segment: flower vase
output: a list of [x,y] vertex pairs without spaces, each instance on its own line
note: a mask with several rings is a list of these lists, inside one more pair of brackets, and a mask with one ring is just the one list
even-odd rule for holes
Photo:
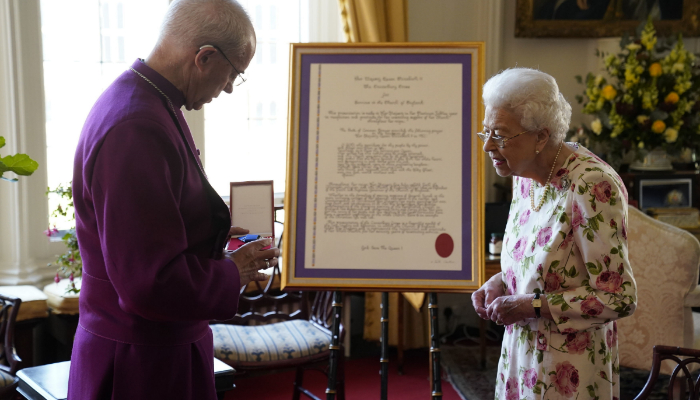
[[643,158],[634,162],[630,166],[631,169],[642,171],[669,171],[674,169],[671,163],[671,158],[663,148],[657,147],[650,151],[643,154]]

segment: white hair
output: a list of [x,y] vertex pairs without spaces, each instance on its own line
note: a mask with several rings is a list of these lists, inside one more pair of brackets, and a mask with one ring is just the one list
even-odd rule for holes
[[533,131],[548,128],[555,142],[563,140],[570,124],[572,110],[570,105],[560,92],[556,81],[552,76],[537,70],[526,68],[507,69],[492,77],[484,84],[482,97],[484,105],[488,107],[505,109],[513,112],[521,118],[520,124],[523,128]]
[[166,38],[173,40],[179,45],[187,47],[200,47],[207,44],[219,47],[231,58],[243,59],[246,55],[247,45],[250,41],[250,36],[254,34],[253,26],[245,9],[235,0],[174,0],[168,9],[161,27],[159,43]]

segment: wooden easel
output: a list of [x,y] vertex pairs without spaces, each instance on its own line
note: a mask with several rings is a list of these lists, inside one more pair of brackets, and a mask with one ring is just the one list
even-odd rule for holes
[[[431,399],[442,400],[440,354],[438,332],[438,313],[437,294],[432,291],[429,295],[430,333],[430,359],[431,381]],[[329,364],[328,385],[326,391],[326,400],[334,400],[336,395],[336,374],[340,351],[339,338],[339,331],[342,306],[342,292],[335,290],[333,304],[333,319],[331,344],[329,348],[331,352]],[[387,292],[383,292],[381,304],[381,330],[380,343],[381,347],[380,362],[380,377],[381,381],[380,400],[388,400],[388,341],[389,319],[388,313],[389,305],[389,297]]]

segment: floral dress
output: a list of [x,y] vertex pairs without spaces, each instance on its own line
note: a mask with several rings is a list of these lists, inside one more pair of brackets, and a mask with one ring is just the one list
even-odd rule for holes
[[542,208],[537,212],[531,209],[530,185],[535,185],[534,203],[538,204],[545,188],[531,179],[515,177],[513,183],[514,193],[507,225],[502,256],[502,274],[506,294],[525,294],[540,293],[546,296],[554,321],[543,318],[526,320],[506,327],[499,363],[495,398],[510,400],[533,399],[619,399],[619,368],[616,319],[632,314],[636,306],[636,287],[627,253],[627,192],[617,173],[608,165],[582,146],[570,144],[577,150],[564,161],[550,182],[552,186]]

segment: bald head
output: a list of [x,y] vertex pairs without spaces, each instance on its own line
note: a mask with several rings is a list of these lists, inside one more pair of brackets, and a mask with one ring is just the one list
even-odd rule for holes
[[251,57],[250,50],[254,51],[255,43],[255,34],[251,21],[244,8],[235,0],[174,0],[170,6],[163,22],[159,39],[156,47],[166,47],[170,49],[187,50],[197,49],[203,45],[209,44],[217,46],[232,58],[243,60]]

